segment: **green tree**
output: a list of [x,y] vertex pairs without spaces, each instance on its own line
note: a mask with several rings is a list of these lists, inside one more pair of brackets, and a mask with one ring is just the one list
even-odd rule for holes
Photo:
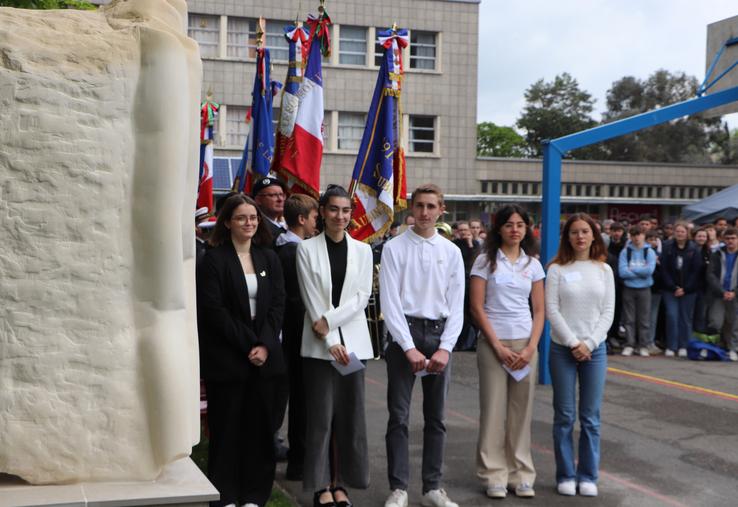
[[92,10],[97,9],[97,6],[83,0],[0,0],[0,7],[11,7],[29,9],[73,9]]
[[[672,163],[697,163],[728,162],[730,136],[720,118],[708,118],[697,115],[682,118],[610,140],[605,143],[606,157],[611,160],[632,161],[646,161]],[[647,80],[642,81],[632,76],[626,76],[615,82],[607,93],[607,110],[603,115],[603,122],[610,122],[659,108],[695,97],[698,84],[697,79],[682,72],[672,73],[664,69],[654,72]]]
[[477,125],[477,155],[482,156],[517,158],[521,158],[526,156],[527,143],[524,138],[520,135],[511,127],[503,126],[499,126],[491,122],[484,122]]
[[[525,138],[531,155],[539,157],[543,155],[541,142],[546,139],[553,139],[593,127],[598,123],[591,117],[595,101],[589,93],[580,89],[578,82],[569,73],[564,73],[555,77],[550,83],[540,79],[528,88],[525,92],[526,105],[516,124],[518,128],[523,129],[526,133]],[[571,154],[575,158],[598,158],[601,149],[597,146],[577,150]]]

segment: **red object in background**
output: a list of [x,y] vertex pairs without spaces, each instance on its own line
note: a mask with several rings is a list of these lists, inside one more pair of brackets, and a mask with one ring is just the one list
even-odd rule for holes
[[645,214],[659,219],[661,223],[660,212],[660,207],[656,205],[626,204],[620,204],[618,205],[613,205],[608,207],[607,218],[618,221],[626,220],[631,224],[640,220]]

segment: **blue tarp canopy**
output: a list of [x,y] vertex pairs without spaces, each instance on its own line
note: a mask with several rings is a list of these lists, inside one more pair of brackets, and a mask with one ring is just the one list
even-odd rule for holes
[[700,201],[684,207],[682,214],[684,218],[695,222],[699,224],[712,222],[719,217],[724,217],[731,223],[738,215],[738,183],[710,196]]

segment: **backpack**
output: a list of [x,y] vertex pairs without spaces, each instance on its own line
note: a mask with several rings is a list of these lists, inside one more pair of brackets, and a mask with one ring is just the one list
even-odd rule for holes
[[[630,245],[629,247],[628,245],[626,254],[627,258],[627,263],[630,264],[633,249]],[[645,246],[644,244],[643,255],[644,261],[648,262],[647,261],[648,253],[650,246],[646,244]]]
[[689,359],[701,361],[707,360],[720,361],[725,361],[729,360],[728,354],[723,349],[716,345],[692,339],[688,343],[687,351]]

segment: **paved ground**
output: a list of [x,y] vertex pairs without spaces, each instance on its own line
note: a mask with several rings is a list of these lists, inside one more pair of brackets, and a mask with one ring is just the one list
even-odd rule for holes
[[[455,353],[447,413],[447,442],[445,479],[448,495],[462,506],[493,505],[526,505],[669,506],[738,506],[738,363],[703,363],[671,359],[660,356],[650,358],[610,356],[610,367],[602,413],[602,447],[600,495],[597,499],[560,497],[555,492],[551,429],[552,414],[550,386],[537,386],[532,429],[533,453],[538,475],[535,500],[523,500],[510,496],[502,502],[486,499],[475,477],[475,450],[478,427],[477,367],[475,353]],[[386,420],[386,374],[384,361],[372,361],[367,367],[367,414],[372,484],[367,491],[351,491],[351,497],[357,507],[381,507],[388,492],[384,442]],[[419,506],[422,423],[422,392],[416,384],[411,422],[411,506]],[[284,481],[284,465],[280,465],[277,480],[302,506],[311,506],[311,495],[301,492],[301,483]]]

